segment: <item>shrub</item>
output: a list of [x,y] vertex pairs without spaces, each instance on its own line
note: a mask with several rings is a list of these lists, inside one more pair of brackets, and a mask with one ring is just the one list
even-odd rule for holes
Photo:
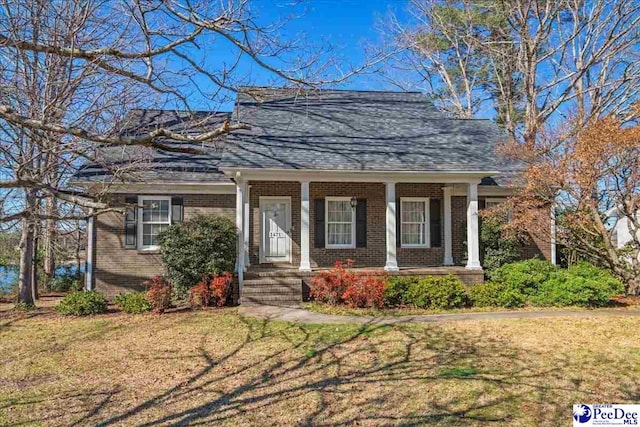
[[234,267],[236,254],[236,231],[234,223],[228,218],[221,216],[198,216],[182,223],[172,225],[162,232],[159,237],[162,259],[169,280],[173,285],[176,298],[182,300],[186,299],[188,290],[194,283],[198,283],[203,277],[211,275],[219,275],[226,271],[232,271]]
[[211,305],[220,307],[225,305],[231,289],[232,275],[227,272],[222,275],[206,278],[189,290],[189,300],[191,306],[198,307],[203,307]]
[[384,305],[391,307],[409,304],[408,303],[407,298],[407,293],[410,286],[418,282],[421,278],[414,276],[393,276],[388,279],[384,294]]
[[483,218],[481,223],[480,238],[481,245],[484,252],[482,265],[487,272],[493,271],[505,264],[514,262],[519,259],[519,245],[516,236],[506,235],[503,231],[503,226],[506,220],[502,217],[487,216]]
[[350,269],[354,264],[353,260],[348,259],[346,264],[341,261],[337,260],[334,265],[333,269],[321,272],[311,279],[310,296],[319,302],[331,304],[337,304],[341,302],[343,296],[347,289],[348,285],[355,283],[358,279],[356,274]]
[[107,303],[105,297],[100,293],[93,291],[76,291],[65,296],[55,308],[59,314],[80,316],[85,315],[105,313],[107,310]]
[[138,314],[143,313],[149,311],[153,308],[148,300],[145,292],[130,292],[128,293],[123,293],[118,295],[114,298],[114,302],[119,305],[122,311],[127,313],[134,314]]
[[58,275],[52,279],[48,284],[47,282],[47,287],[50,291],[59,292],[79,291],[83,289],[82,277],[80,274],[68,273]]
[[355,308],[374,307],[381,308],[384,303],[384,298],[386,282],[383,278],[375,277],[361,276],[355,282],[348,284],[346,289],[341,299],[350,307]]
[[172,287],[163,276],[155,276],[151,281],[145,282],[145,286],[147,287],[146,298],[151,305],[155,314],[160,314],[170,307],[171,303]]
[[501,283],[491,281],[475,285],[470,288],[467,293],[470,300],[474,306],[481,307],[506,307],[511,308],[524,306],[526,298],[522,293]]
[[426,276],[416,283],[410,284],[407,294],[407,300],[410,304],[420,308],[447,309],[455,308],[464,306],[466,302],[466,297],[464,284],[454,276],[450,275],[445,277]]
[[556,267],[549,262],[537,259],[531,259],[529,260],[506,264],[489,273],[491,281],[500,283],[511,289],[519,292],[526,296],[535,295],[540,285],[546,281],[552,273],[556,271]]
[[580,263],[565,270],[556,271],[540,288],[539,294],[532,298],[532,302],[536,305],[549,306],[547,305],[562,306],[572,305],[597,307],[607,305],[612,296],[624,292],[624,286],[622,282],[613,276],[606,270],[595,267],[585,263]]

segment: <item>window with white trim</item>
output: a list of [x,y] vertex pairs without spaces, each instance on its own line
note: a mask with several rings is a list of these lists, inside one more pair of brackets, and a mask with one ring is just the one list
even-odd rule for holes
[[140,221],[138,229],[139,234],[138,239],[140,249],[155,249],[159,248],[158,235],[171,225],[171,198],[163,196],[139,196],[139,202],[141,215],[139,215]]
[[326,248],[355,248],[355,211],[351,206],[351,201],[349,197],[336,197],[332,198],[326,198]]
[[401,247],[429,247],[429,198],[400,198],[401,205],[400,209],[401,219]]

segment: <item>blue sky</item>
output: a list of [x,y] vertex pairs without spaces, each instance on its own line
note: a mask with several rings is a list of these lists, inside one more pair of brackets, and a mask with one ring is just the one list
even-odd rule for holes
[[[406,0],[306,0],[297,5],[295,0],[260,0],[250,4],[260,23],[273,23],[294,13],[297,17],[286,24],[282,37],[297,39],[298,34],[305,34],[307,43],[325,46],[330,45],[333,49],[332,57],[338,60],[345,70],[359,66],[366,61],[363,45],[376,43],[380,38],[380,34],[376,27],[379,21],[391,12],[401,15],[407,5]],[[387,82],[370,74],[365,74],[354,77],[338,87],[352,89],[373,90],[396,89]],[[256,85],[273,85],[273,75],[248,61],[244,61],[238,71],[237,76]],[[206,56],[210,65],[218,66],[221,60],[231,61],[231,48],[217,44],[211,50],[203,49],[199,52]],[[220,109],[230,109],[234,103],[226,101]],[[198,104],[198,94],[192,93],[191,100]],[[205,108],[204,103],[198,107]]]

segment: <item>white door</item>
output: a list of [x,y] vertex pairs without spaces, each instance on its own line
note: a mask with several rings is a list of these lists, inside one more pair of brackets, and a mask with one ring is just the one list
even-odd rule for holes
[[262,197],[260,200],[261,222],[261,262],[290,262],[290,255],[291,241],[290,236],[291,222],[290,213],[291,201],[287,198],[282,198]]

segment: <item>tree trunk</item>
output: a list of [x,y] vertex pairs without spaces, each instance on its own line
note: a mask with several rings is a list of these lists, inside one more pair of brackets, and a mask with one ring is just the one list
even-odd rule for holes
[[32,253],[31,257],[32,267],[31,272],[32,294],[34,301],[39,299],[38,284],[38,245],[39,241],[38,236],[39,233],[34,229],[32,242]]
[[[51,283],[55,276],[56,263],[55,256],[55,246],[56,236],[55,221],[51,219],[46,219],[44,227],[45,227],[43,235],[43,247],[44,251],[43,258],[43,267],[45,282],[47,283]],[[46,198],[45,203],[45,212],[48,216],[52,216],[56,215],[55,202],[54,198]]]
[[34,305],[33,290],[33,284],[32,282],[33,276],[32,272],[33,268],[33,228],[28,218],[24,218],[22,221],[22,230],[20,244],[20,262],[18,303],[23,303],[29,305]]

